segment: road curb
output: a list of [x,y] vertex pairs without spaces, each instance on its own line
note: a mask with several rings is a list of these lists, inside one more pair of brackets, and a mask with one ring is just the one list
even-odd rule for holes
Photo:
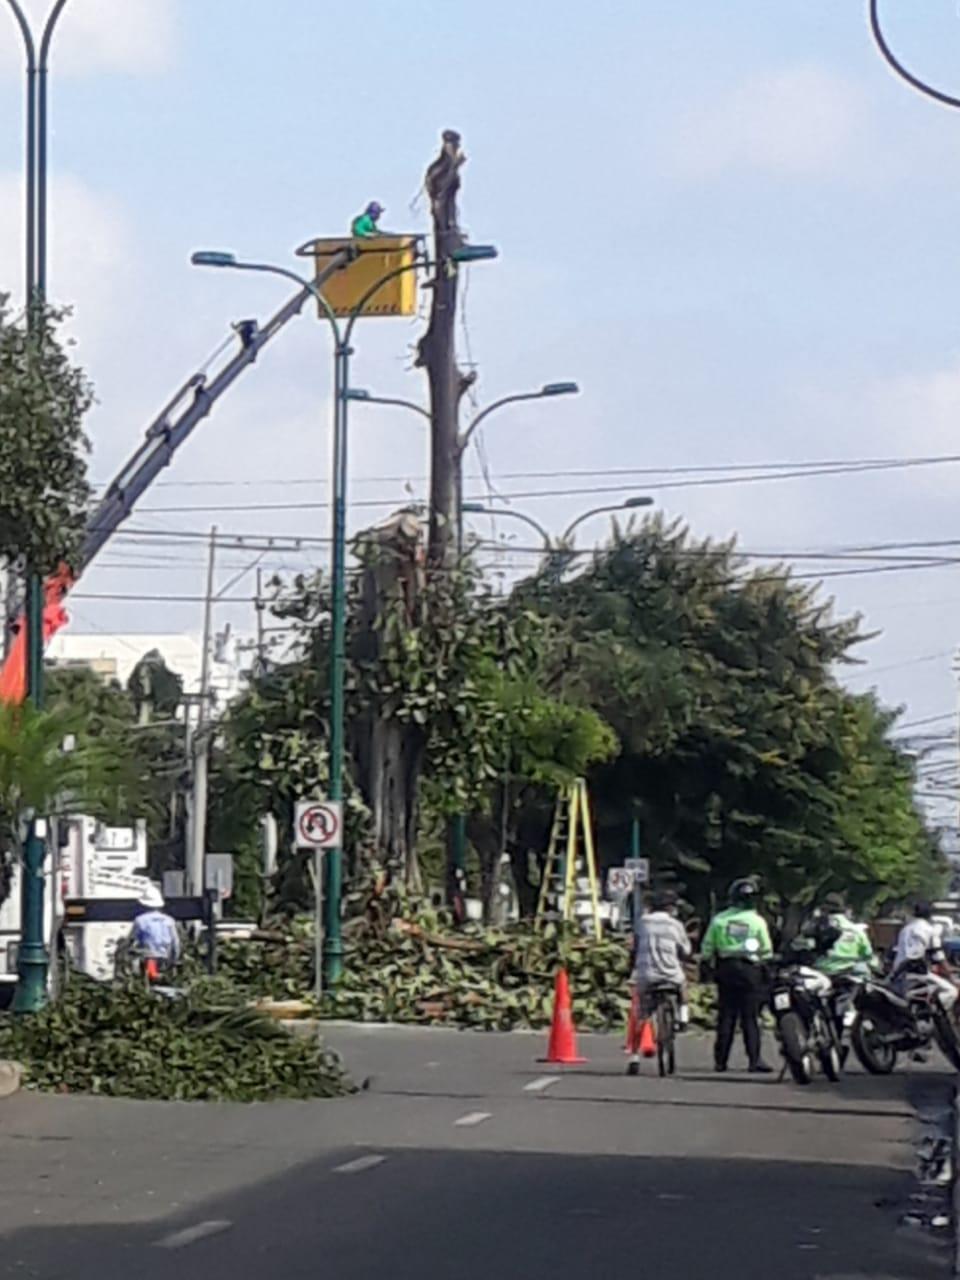
[[0,1060],[0,1099],[11,1096],[19,1090],[22,1080],[23,1068],[20,1063],[10,1060]]

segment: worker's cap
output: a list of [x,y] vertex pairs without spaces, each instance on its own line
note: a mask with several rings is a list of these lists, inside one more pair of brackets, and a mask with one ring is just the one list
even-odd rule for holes
[[161,910],[164,906],[164,898],[159,888],[155,885],[151,883],[143,892],[139,899],[140,904],[148,909],[155,910]]
[[371,201],[367,206],[366,213],[370,216],[375,218],[380,216],[385,211],[382,205],[375,201]]
[[843,894],[836,892],[831,892],[826,895],[823,900],[823,905],[826,910],[838,912],[843,911],[845,907],[845,900]]

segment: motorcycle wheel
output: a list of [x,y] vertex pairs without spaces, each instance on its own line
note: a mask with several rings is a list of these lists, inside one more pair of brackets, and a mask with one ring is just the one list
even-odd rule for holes
[[894,1070],[898,1053],[894,1047],[879,1040],[879,1029],[872,1020],[858,1016],[851,1033],[851,1039],[854,1050],[861,1064],[868,1073],[876,1075],[888,1075]]
[[944,1055],[955,1069],[960,1070],[960,1040],[958,1036],[957,1028],[950,1015],[942,1011],[937,1011],[934,1022],[936,1039],[939,1046]]
[[783,1054],[794,1082],[801,1085],[809,1085],[813,1077],[813,1057],[808,1048],[806,1031],[801,1017],[796,1012],[788,1012],[781,1017],[778,1024],[778,1030]]
[[830,1027],[822,1016],[816,1015],[814,1020],[813,1029],[816,1039],[821,1046],[818,1051],[818,1057],[823,1071],[828,1080],[834,1083],[839,1081],[842,1069],[842,1061],[840,1052]]

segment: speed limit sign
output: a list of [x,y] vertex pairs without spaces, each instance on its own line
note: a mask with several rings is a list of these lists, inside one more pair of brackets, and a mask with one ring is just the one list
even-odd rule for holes
[[302,801],[297,803],[295,813],[295,840],[298,848],[323,849],[339,847],[342,842],[342,804],[338,801]]

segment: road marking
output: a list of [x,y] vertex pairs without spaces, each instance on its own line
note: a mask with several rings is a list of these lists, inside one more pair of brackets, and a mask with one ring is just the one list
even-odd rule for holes
[[480,1112],[471,1112],[459,1118],[454,1122],[456,1127],[470,1127],[475,1126],[491,1118],[492,1113]]
[[539,1092],[543,1091],[552,1085],[559,1082],[562,1077],[556,1076],[543,1076],[528,1083],[524,1086],[524,1090],[530,1092]]
[[358,1173],[382,1164],[387,1158],[383,1155],[372,1154],[357,1158],[334,1168],[333,1173],[350,1174]]
[[209,1220],[166,1236],[155,1242],[154,1247],[166,1249],[178,1249],[189,1245],[207,1237],[220,1233],[229,1229],[233,1223],[227,1220]]

